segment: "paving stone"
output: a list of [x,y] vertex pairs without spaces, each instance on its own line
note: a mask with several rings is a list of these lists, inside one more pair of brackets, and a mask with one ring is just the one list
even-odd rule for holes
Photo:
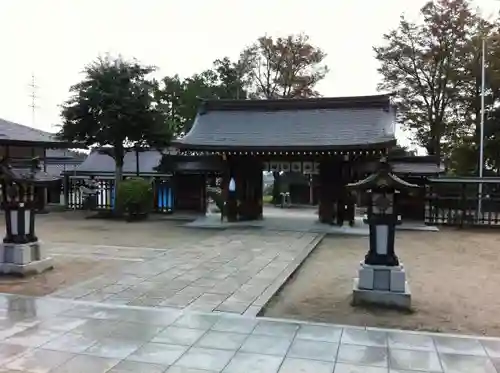
[[390,349],[389,364],[393,369],[406,370],[428,371],[439,372],[442,370],[440,361],[436,352],[404,350]]
[[387,345],[387,333],[385,332],[370,330],[366,330],[354,328],[344,328],[343,335],[342,333],[341,343],[359,345],[363,346],[386,347]]
[[74,355],[69,353],[38,349],[30,350],[10,361],[2,367],[14,371],[43,373],[47,373],[52,370],[61,365],[73,357]]
[[160,365],[129,361],[123,361],[119,363],[106,373],[165,373],[165,366]]
[[240,314],[244,313],[246,309],[250,306],[251,302],[240,302],[229,300],[227,300],[223,302],[215,309],[222,312],[225,312],[236,313]]
[[[335,366],[334,373],[388,373],[388,368],[374,367],[356,365],[341,363],[337,363]],[[390,370],[390,373],[417,373],[415,372],[411,372],[405,371],[407,372],[396,370]],[[425,373],[424,371],[420,373]]]
[[297,333],[296,338],[298,339],[319,341],[328,342],[339,343],[341,336],[342,332],[342,328],[338,327],[323,325],[301,325]]
[[184,328],[174,326],[170,326],[165,329],[154,337],[151,341],[157,343],[176,344],[190,346],[194,344],[205,332],[205,330]]
[[440,356],[443,368],[445,372],[454,373],[496,373],[496,370],[491,360],[484,356],[479,356],[463,355],[443,353]]
[[197,347],[210,348],[214,348],[228,350],[236,350],[240,348],[245,340],[247,339],[248,335],[244,334],[225,332],[209,331],[198,340],[195,345]]
[[338,362],[347,363],[355,365],[360,365],[382,367],[388,367],[388,352],[387,348],[381,347],[354,345],[340,344],[337,358]]
[[234,355],[236,351],[228,351],[216,349],[193,347],[176,362],[174,366],[208,370],[219,371],[223,369]]
[[194,295],[184,294],[177,293],[177,294],[161,302],[160,303],[161,306],[166,306],[183,308],[188,306],[189,305],[198,298],[198,295]]
[[436,348],[433,340],[431,336],[420,334],[416,334],[397,332],[388,333],[388,344],[390,348],[399,349],[417,350],[422,351],[427,351],[431,352],[436,351]]
[[64,332],[45,329],[41,329],[36,326],[35,327],[29,328],[13,335],[5,340],[9,344],[19,345],[31,347],[38,347],[50,341],[63,334]]
[[457,338],[442,336],[435,336],[434,339],[437,349],[439,353],[458,354],[463,354],[479,356],[486,356],[486,351],[478,340],[470,338]]
[[70,331],[86,323],[86,319],[80,318],[66,317],[60,316],[54,317],[46,320],[42,322],[38,325],[39,328],[64,332]]
[[207,330],[211,328],[218,320],[219,316],[215,315],[205,314],[198,314],[192,313],[194,314],[187,314],[183,316],[174,323],[175,326],[189,328]]
[[306,340],[302,340],[296,339],[292,344],[289,351],[287,355],[292,358],[299,358],[317,360],[327,361],[334,362],[336,358],[338,349],[338,343],[333,343],[327,342]]
[[111,296],[113,294],[107,293],[103,293],[103,292],[99,290],[100,291],[95,291],[88,294],[82,297],[80,297],[77,299],[83,301],[96,302],[101,302],[105,300]]
[[110,338],[125,339],[137,340],[142,341],[149,341],[166,328],[163,326],[142,324],[138,323],[126,322],[119,322],[112,330],[109,335]]
[[64,363],[49,373],[86,373],[90,372],[95,373],[104,373],[109,371],[110,369],[118,364],[119,360],[99,357],[93,356],[78,355],[70,360]]
[[494,358],[500,358],[500,340],[482,340],[481,343],[485,349],[489,357]]
[[285,358],[279,370],[279,373],[312,373],[310,372],[319,373],[332,373],[334,367],[334,363],[330,362],[307,360],[303,359],[289,358]]
[[94,338],[79,334],[73,334],[71,332],[60,336],[42,346],[43,348],[51,350],[76,353],[81,353],[94,344],[97,343],[98,340]]
[[258,325],[257,325],[253,331],[254,334],[282,337],[293,337],[298,329],[300,325],[292,323],[271,321],[259,321]]
[[229,363],[223,371],[223,373],[273,373],[277,372],[280,365],[283,359],[282,357],[267,355],[238,352]]
[[90,319],[85,323],[75,328],[70,332],[77,334],[81,334],[88,337],[97,339],[109,336],[113,330],[116,326],[118,322],[114,321],[106,320],[96,320]]
[[213,325],[212,330],[219,331],[241,333],[251,333],[254,329],[257,324],[258,324],[258,320],[251,318],[224,317],[220,317],[218,321]]
[[182,356],[186,352],[189,347],[187,346],[174,345],[155,343],[147,343],[144,345],[130,356],[128,356],[126,360],[140,362],[150,363],[163,365],[167,366],[172,364]]
[[284,356],[287,352],[290,346],[292,341],[292,337],[274,337],[262,335],[250,335],[244,343],[241,348],[241,352],[254,353],[270,355]]
[[107,358],[123,359],[130,355],[141,347],[145,343],[141,341],[124,340],[113,338],[106,338],[100,340],[85,350],[84,353],[95,356]]
[[4,365],[7,362],[14,359],[22,354],[27,351],[28,347],[24,346],[8,344],[0,344],[0,367]]

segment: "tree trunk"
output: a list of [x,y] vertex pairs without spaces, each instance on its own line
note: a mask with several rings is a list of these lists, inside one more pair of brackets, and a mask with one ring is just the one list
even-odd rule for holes
[[114,213],[118,216],[122,216],[124,212],[117,202],[118,202],[116,198],[118,191],[119,186],[123,178],[124,151],[123,146],[116,146],[116,144],[114,148],[115,170],[115,183],[114,187],[115,203]]
[[118,165],[117,163],[115,170],[115,187],[116,189],[121,181],[122,181],[123,177],[123,165]]
[[115,172],[114,199],[114,207],[113,211],[114,215],[118,216],[122,216],[124,212],[121,207],[117,202],[118,189],[123,177],[123,165],[118,165],[117,163],[115,168]]

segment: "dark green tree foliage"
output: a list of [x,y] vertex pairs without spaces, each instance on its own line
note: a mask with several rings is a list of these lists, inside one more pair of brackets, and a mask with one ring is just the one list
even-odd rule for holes
[[494,23],[480,19],[470,40],[468,49],[469,63],[465,65],[465,73],[464,82],[465,87],[461,101],[457,102],[461,115],[460,122],[462,126],[462,131],[458,132],[456,150],[453,157],[461,156],[461,162],[457,159],[451,160],[454,165],[453,170],[460,174],[477,174],[479,167],[479,148],[481,136],[480,128],[481,116],[481,93],[482,74],[481,70],[482,40],[485,40],[485,114],[484,137],[484,157],[486,169],[490,169],[498,174],[500,162],[498,149],[500,130],[500,114],[498,107],[500,100],[500,44],[498,19]]
[[170,140],[172,134],[164,112],[158,107],[154,94],[155,85],[153,81],[146,79],[148,75],[154,71],[154,67],[144,66],[134,61],[126,61],[121,58],[114,59],[107,57],[98,59],[84,68],[85,77],[81,82],[71,87],[72,97],[62,105],[63,124],[57,135],[60,139],[83,142],[89,146],[112,146],[104,152],[114,158],[116,165],[116,183],[121,182],[124,156],[127,150],[126,143],[152,146],[158,148],[164,148]]
[[207,99],[243,99],[247,98],[247,92],[245,89],[245,77],[241,66],[237,63],[232,62],[227,57],[220,60],[216,60],[212,68],[184,79],[177,76],[163,78],[157,89],[157,96],[163,109],[168,115],[176,134],[181,135],[189,131],[196,116],[200,102],[200,98]]
[[479,17],[471,11],[467,0],[431,0],[421,9],[422,23],[413,23],[402,17],[398,28],[384,35],[385,45],[374,48],[377,58],[381,64],[379,71],[383,79],[379,89],[396,93],[399,121],[414,133],[417,143],[425,148],[430,155],[440,156],[443,143],[449,142],[451,137],[455,136],[461,125],[455,103],[460,101],[465,88],[464,83],[465,67],[468,62],[468,50],[471,31],[477,23]]
[[245,87],[248,87],[248,68],[244,61],[233,62],[227,57],[224,58],[216,61],[215,60],[213,69],[216,75],[216,79],[214,87],[215,89],[214,94],[221,99],[247,99],[248,95]]
[[307,35],[303,34],[297,34],[282,38],[275,38],[266,36],[260,37],[257,41],[242,52],[240,58],[240,63],[247,78],[247,82],[253,98],[269,99],[278,98],[302,98],[320,95],[315,89],[316,84],[324,78],[328,72],[328,68],[323,62],[326,56],[323,50],[311,44]]

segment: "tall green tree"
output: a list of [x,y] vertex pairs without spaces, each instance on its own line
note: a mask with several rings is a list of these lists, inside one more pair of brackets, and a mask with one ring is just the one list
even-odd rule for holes
[[172,133],[165,113],[158,107],[158,103],[155,99],[155,83],[146,77],[156,69],[149,66],[144,66],[135,61],[128,61],[121,58],[112,58],[108,56],[98,59],[85,67],[83,80],[70,88],[71,96],[62,106],[62,113],[63,123],[57,136],[61,139],[83,142],[89,146],[112,146],[102,150],[114,159],[116,165],[115,180],[117,185],[122,179],[124,155],[127,150],[127,144],[147,145],[158,148],[165,147],[171,139]]
[[246,99],[248,95],[245,87],[247,77],[244,65],[237,62],[233,62],[227,57],[214,61],[212,68],[206,70],[183,79],[176,75],[172,77],[167,76],[162,79],[158,86],[156,95],[164,109],[172,120],[172,125],[177,135],[181,135],[189,131],[195,119],[200,102],[200,98],[209,99]]
[[315,89],[316,84],[324,78],[328,72],[328,68],[324,63],[326,53],[320,48],[311,44],[307,35],[303,34],[298,34],[285,37],[274,38],[267,36],[260,37],[255,43],[244,49],[240,56],[240,65],[247,76],[246,80],[253,97],[266,99],[281,98],[300,98],[318,96],[319,94]]
[[469,40],[468,55],[468,63],[464,66],[463,89],[461,100],[457,102],[459,116],[457,120],[461,120],[463,129],[459,134],[457,140],[459,152],[454,152],[452,156],[459,154],[469,154],[468,161],[460,162],[457,158],[450,161],[457,166],[453,169],[458,173],[478,174],[479,166],[479,150],[481,138],[481,114],[482,78],[482,59],[483,55],[482,48],[483,40],[485,45],[485,87],[484,98],[485,108],[484,151],[485,166],[491,168],[498,163],[498,153],[494,150],[498,144],[499,124],[500,118],[498,108],[500,101],[500,52],[499,23],[498,19],[492,22],[487,21],[481,18],[473,30],[473,37]]
[[248,93],[246,89],[249,83],[248,78],[248,66],[244,60],[240,60],[235,62],[231,61],[228,57],[223,57],[225,58],[214,61],[213,70],[216,75],[216,80],[214,94],[220,99],[248,99]]
[[466,66],[468,62],[471,33],[478,21],[478,15],[471,9],[468,0],[434,0],[424,5],[420,12],[422,23],[409,22],[403,15],[397,28],[384,35],[385,42],[383,46],[375,47],[376,58],[380,61],[380,72],[382,79],[379,89],[396,93],[399,121],[412,131],[418,144],[425,148],[430,155],[435,155],[441,158],[444,145],[453,137],[459,135],[463,127],[457,105],[466,89]]

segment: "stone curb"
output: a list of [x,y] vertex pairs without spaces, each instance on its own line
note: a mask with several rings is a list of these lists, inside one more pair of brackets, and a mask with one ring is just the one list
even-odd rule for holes
[[296,271],[315,248],[316,248],[326,235],[325,233],[316,235],[312,240],[302,251],[281,273],[273,282],[251,305],[243,315],[246,316],[254,317],[258,316],[275,294],[286,284],[288,280]]

